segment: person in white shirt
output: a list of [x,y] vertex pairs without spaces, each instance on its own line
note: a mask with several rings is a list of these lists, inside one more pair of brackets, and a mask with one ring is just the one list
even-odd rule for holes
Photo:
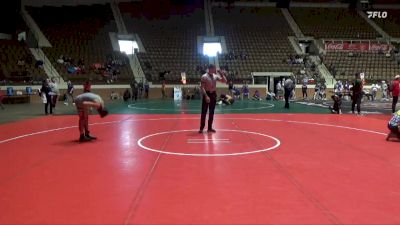
[[205,126],[205,121],[208,109],[209,110],[208,127],[208,132],[216,133],[216,131],[213,127],[214,110],[215,110],[217,94],[216,93],[216,81],[220,81],[226,84],[227,80],[225,73],[216,69],[216,66],[212,64],[208,66],[208,70],[201,78],[201,92],[203,97],[202,100],[202,104],[201,117],[199,133],[202,133]]

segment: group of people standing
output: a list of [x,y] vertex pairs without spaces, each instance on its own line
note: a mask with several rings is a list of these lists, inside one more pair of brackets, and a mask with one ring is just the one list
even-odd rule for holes
[[130,89],[126,89],[123,94],[123,98],[125,102],[129,100],[129,99],[137,101],[138,98],[142,98],[143,93],[144,91],[144,98],[148,98],[149,96],[149,84],[146,82],[144,83],[140,81],[139,83],[135,80],[133,80],[130,85],[131,89],[131,93],[129,90]]
[[[355,113],[355,106],[357,106],[357,111],[359,115],[361,112],[361,101],[363,97],[363,95],[367,95],[368,98],[369,98],[368,94],[366,94],[365,89],[364,91],[365,80],[361,78],[359,74],[355,74],[355,81],[354,79],[353,85],[350,89],[350,94],[352,102],[352,108],[351,106],[352,113]],[[400,75],[396,75],[394,79],[394,80],[391,81],[389,85],[388,84],[387,86],[385,82],[382,82],[382,86],[386,86],[382,88],[383,99],[387,99],[388,93],[389,91],[392,97],[392,113],[396,113],[396,107],[398,100],[400,92]],[[372,99],[374,100],[374,94],[375,96],[377,90],[373,90],[375,93],[369,95],[372,95]],[[375,84],[372,88],[373,89],[377,89]],[[388,90],[385,89],[387,88]]]

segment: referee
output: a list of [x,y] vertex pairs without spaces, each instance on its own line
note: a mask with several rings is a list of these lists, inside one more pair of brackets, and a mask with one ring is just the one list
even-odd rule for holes
[[201,91],[203,96],[202,100],[202,104],[201,121],[200,126],[199,133],[202,133],[205,126],[205,121],[208,109],[209,109],[208,132],[212,132],[215,133],[216,131],[212,126],[213,122],[215,106],[216,106],[216,96],[217,98],[216,89],[216,80],[226,83],[227,81],[225,74],[219,71],[217,76],[216,69],[215,65],[211,64],[208,66],[208,70],[206,74],[202,75],[201,80]]

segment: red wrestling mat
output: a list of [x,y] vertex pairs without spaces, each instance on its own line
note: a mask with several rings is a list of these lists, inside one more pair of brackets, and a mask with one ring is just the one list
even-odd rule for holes
[[77,116],[53,116],[0,125],[0,224],[319,224],[400,224],[400,154],[399,143],[385,141],[387,131],[385,119],[362,116],[344,115],[271,114],[235,115],[216,115],[214,126],[217,130],[216,134],[197,134],[200,115],[112,115],[104,119],[94,116],[90,117],[91,133],[99,139],[88,143],[78,143]]

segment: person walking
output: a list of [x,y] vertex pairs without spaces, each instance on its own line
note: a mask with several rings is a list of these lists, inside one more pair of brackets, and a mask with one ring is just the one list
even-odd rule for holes
[[285,103],[284,108],[290,109],[289,108],[289,99],[291,95],[295,85],[293,81],[289,78],[287,78],[284,82],[284,95]]

